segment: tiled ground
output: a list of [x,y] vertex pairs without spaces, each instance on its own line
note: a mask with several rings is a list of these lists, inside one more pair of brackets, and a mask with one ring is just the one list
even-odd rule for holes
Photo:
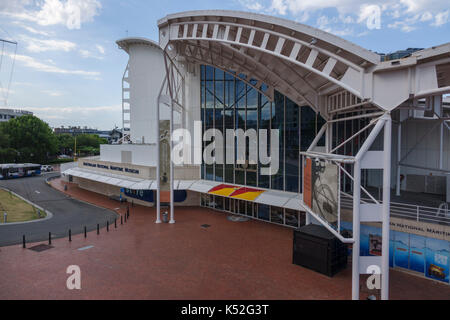
[[[131,209],[131,216],[128,222],[116,229],[112,225],[109,233],[102,229],[99,236],[94,232],[89,233],[87,239],[80,235],[74,236],[72,243],[65,239],[54,240],[52,249],[38,253],[18,246],[0,248],[0,299],[349,299],[351,295],[351,272],[350,268],[332,278],[327,277],[292,264],[292,230],[258,221],[238,222],[227,221],[225,214],[202,208],[176,208],[176,224],[155,224],[154,209],[136,206]],[[450,299],[450,286],[396,271],[391,271],[391,299]],[[104,197],[70,185],[68,191],[74,197],[113,209],[118,208],[119,204]],[[82,290],[67,290],[66,285],[66,268],[70,265],[79,265],[81,269]],[[57,180],[52,184],[62,190],[61,181]],[[83,251],[76,249],[90,245],[94,247]],[[209,228],[202,228],[201,224],[210,224]],[[121,213],[126,210],[122,206]]]

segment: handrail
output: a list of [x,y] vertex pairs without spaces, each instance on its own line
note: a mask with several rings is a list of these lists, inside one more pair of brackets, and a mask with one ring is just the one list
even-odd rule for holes
[[[450,226],[450,214],[447,203],[443,203],[438,207],[433,207],[425,206],[403,203],[395,202],[391,202],[391,216],[395,217],[411,219],[413,220],[431,223],[441,224]],[[349,199],[354,198],[349,194],[344,192],[340,192],[343,196],[341,200],[341,206],[347,209],[353,209],[353,201]],[[364,203],[372,203],[371,199],[363,199],[362,197],[361,202]]]

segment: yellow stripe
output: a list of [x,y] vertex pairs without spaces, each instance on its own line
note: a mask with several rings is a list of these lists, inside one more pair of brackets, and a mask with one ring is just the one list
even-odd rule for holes
[[208,193],[216,195],[224,196],[228,196],[234,192],[236,190],[233,188],[224,188],[222,189],[210,192],[208,192]]
[[233,198],[240,199],[250,201],[254,201],[258,196],[264,192],[265,191],[256,191],[254,192],[248,192],[234,196],[231,197]]

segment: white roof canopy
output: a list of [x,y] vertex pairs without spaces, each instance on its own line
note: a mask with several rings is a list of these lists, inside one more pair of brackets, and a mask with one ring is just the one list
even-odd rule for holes
[[65,175],[70,175],[98,182],[120,187],[125,188],[136,190],[156,190],[156,182],[153,180],[149,180],[138,178],[131,177],[123,175],[119,175],[110,173],[95,171],[82,168],[75,167],[67,170],[62,173]]
[[[329,120],[338,112],[351,109],[375,106],[384,110],[392,110],[413,97],[450,92],[450,72],[449,63],[450,43],[417,52],[408,58],[391,61],[382,62],[379,55],[334,35],[312,27],[277,17],[245,12],[220,10],[205,10],[184,12],[169,15],[158,21],[160,45],[172,59],[176,58],[180,63],[207,64],[226,71],[233,71],[236,76],[272,99],[275,88],[300,106],[309,105]],[[269,88],[261,87],[264,82]]]

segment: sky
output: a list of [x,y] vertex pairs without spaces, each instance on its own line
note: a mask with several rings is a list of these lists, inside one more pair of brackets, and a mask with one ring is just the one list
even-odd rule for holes
[[387,53],[411,47],[425,48],[449,42],[450,36],[450,4],[448,0],[386,0],[382,1],[358,0],[188,0],[0,0],[0,38],[18,42],[17,46],[10,44],[0,45],[3,54],[0,64],[0,109],[7,103],[7,107],[28,110],[54,127],[73,125],[108,130],[121,125],[121,79],[128,60],[128,55],[117,47],[116,40],[128,36],[137,36],[158,40],[157,20],[171,13],[193,10],[216,9],[248,11],[277,16],[315,27],[342,37],[372,51]]

